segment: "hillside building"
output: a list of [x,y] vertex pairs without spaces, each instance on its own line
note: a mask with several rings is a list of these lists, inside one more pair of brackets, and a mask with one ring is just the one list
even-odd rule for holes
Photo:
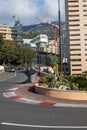
[[16,22],[14,26],[10,26],[5,24],[1,24],[0,27],[0,34],[2,34],[3,38],[6,40],[13,40],[19,44],[22,44],[23,40],[22,41],[22,36],[21,27],[20,29],[21,25],[19,21],[18,23]]
[[[0,25],[0,34],[2,34],[3,38],[6,40],[13,40],[14,36],[13,34],[17,32],[16,31],[12,29],[14,28],[10,26],[3,24],[5,25]],[[13,31],[14,31],[14,32],[13,33]]]

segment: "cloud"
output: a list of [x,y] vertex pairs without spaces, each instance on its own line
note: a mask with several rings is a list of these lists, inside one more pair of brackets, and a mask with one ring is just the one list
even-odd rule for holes
[[[42,12],[41,17],[43,13],[43,16],[46,17],[51,20],[58,20],[58,1],[56,0],[50,1],[52,0],[44,0],[44,4],[41,8]],[[64,4],[61,4],[60,5],[61,16],[64,16],[60,18],[62,19],[60,20],[63,20],[65,19],[64,11],[65,9],[64,8]],[[64,0],[59,0],[62,2],[60,3],[64,3]],[[42,7],[43,7],[43,8],[42,9]]]
[[[23,25],[28,25],[38,23],[41,21],[37,21],[35,17],[38,16],[43,17],[41,18],[47,19],[53,21],[58,20],[58,5],[57,0],[0,0],[0,24],[12,24],[10,25],[14,24],[14,20],[12,18],[13,15],[15,14],[20,20]],[[64,4],[61,4],[61,10],[62,20],[64,20]],[[64,0],[59,0],[63,3],[64,3]]]

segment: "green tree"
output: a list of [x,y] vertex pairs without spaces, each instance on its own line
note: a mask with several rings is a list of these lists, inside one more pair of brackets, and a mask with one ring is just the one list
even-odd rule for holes
[[4,64],[4,65],[8,64],[13,65],[24,65],[24,63],[27,68],[28,66],[28,64],[31,69],[32,61],[35,55],[34,51],[30,48],[21,46],[14,42],[15,41],[5,40],[3,45],[2,46],[0,53],[1,55],[0,59],[0,63]]
[[0,33],[0,50],[2,46],[4,44],[4,40],[2,35]]
[[0,33],[0,64],[2,63],[1,59],[2,61],[1,57],[1,53],[2,45],[4,44],[4,40],[2,35]]
[[29,66],[31,70],[32,62],[33,58],[35,57],[35,53],[31,48],[23,47],[22,50],[22,54],[24,61],[25,67],[28,67]]
[[2,44],[1,55],[1,60],[2,64],[5,64],[3,65],[7,64],[11,64],[15,65],[16,64],[20,64],[20,62],[21,64],[20,59],[22,59],[22,55],[21,46],[17,45],[14,41],[6,40],[5,39],[3,46]]
[[4,65],[11,59],[9,59],[10,55],[10,49],[11,51],[10,47],[11,46],[9,46],[4,43],[1,50],[1,59]]
[[58,59],[56,55],[49,54],[47,57],[47,64],[53,68],[58,62]]
[[19,65],[23,65],[23,61],[22,52],[22,47],[20,45],[16,44],[15,45],[13,52],[11,64]]

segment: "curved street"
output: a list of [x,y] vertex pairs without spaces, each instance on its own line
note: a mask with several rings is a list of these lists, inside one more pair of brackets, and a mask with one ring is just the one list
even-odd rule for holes
[[[8,99],[3,96],[3,92],[8,89],[11,88],[13,88],[21,85],[25,83],[29,82],[29,80],[25,72],[20,72],[16,74],[16,75],[9,79],[7,78],[6,80],[0,81],[0,130],[37,130],[44,130],[42,129],[49,130],[53,130],[57,129],[61,130],[65,129],[64,130],[70,129],[69,130],[73,129],[84,130],[82,129],[87,129],[87,108],[73,108],[55,107],[45,106],[25,104],[14,101],[10,99]],[[4,76],[3,78],[5,78]]]

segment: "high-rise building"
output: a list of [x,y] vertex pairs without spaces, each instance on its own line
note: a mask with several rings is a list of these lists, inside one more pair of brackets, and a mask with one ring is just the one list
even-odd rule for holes
[[67,41],[69,49],[68,52],[69,50],[69,56],[70,70],[70,74],[72,75],[74,74],[79,75],[85,72],[87,72],[87,0],[65,0],[65,5],[66,9],[65,7],[66,21],[66,29]]

